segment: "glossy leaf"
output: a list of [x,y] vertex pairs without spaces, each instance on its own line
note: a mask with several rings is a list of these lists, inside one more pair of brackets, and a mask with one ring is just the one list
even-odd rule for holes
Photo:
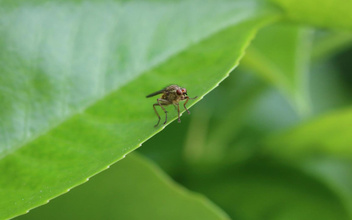
[[[220,6],[212,1],[202,2],[200,8],[196,1],[166,2],[132,2],[90,1],[86,2],[52,1],[25,2],[19,1],[2,1],[0,17],[0,39],[1,103],[2,135],[1,140],[0,218],[8,218],[24,213],[29,209],[46,203],[51,199],[66,192],[73,187],[83,183],[91,176],[103,170],[135,149],[143,142],[162,129],[153,127],[157,120],[152,107],[156,99],[146,99],[145,95],[172,83],[179,84],[187,88],[189,95],[202,97],[224,79],[235,66],[258,28],[277,17],[276,12],[254,1],[226,1]],[[169,123],[177,117],[172,105],[169,109]],[[173,19],[176,14],[181,19]],[[191,101],[189,106],[195,103]]]

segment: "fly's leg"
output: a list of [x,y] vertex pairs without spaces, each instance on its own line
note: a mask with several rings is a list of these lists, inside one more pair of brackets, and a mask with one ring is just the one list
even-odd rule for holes
[[155,106],[158,106],[160,104],[156,103],[152,105],[154,106],[153,107],[155,112],[158,117],[158,121],[156,125],[153,127],[157,127],[161,119],[161,118],[156,109]]
[[184,107],[188,114],[190,114],[190,112],[187,108],[186,105],[189,100],[189,97],[187,97],[185,103],[184,102]]
[[[157,99],[157,101],[160,107],[161,107],[165,114],[165,122],[163,124],[165,125],[167,121],[167,112],[163,106],[163,105],[167,105],[169,104],[167,100],[162,99],[158,98],[160,99]],[[161,101],[165,102],[163,103],[159,102]],[[160,115],[159,117],[159,122],[160,120]],[[156,127],[158,125],[157,123]]]
[[184,104],[184,107],[188,114],[190,114],[190,112],[187,108],[186,105],[189,100],[189,99],[193,99],[191,100],[198,98],[198,96],[197,96],[193,98],[186,97],[186,100]]
[[155,106],[160,106],[164,111],[166,115],[166,119],[164,123],[165,125],[167,118],[167,112],[162,106],[162,105],[166,105],[168,104],[163,104],[158,102],[158,103],[153,104],[153,107],[155,112],[158,117],[158,121],[156,125],[153,127],[157,127],[161,119],[161,118],[156,109]]

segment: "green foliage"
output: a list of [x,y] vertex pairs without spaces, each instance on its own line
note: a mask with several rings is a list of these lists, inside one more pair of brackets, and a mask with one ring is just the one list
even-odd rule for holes
[[307,24],[314,25],[321,27],[326,27],[340,29],[352,29],[352,14],[350,13],[352,9],[352,2],[344,0],[312,0],[308,1],[302,0],[270,0],[277,4],[284,10],[287,17],[292,20],[298,22]]
[[[342,111],[338,111],[325,116],[322,116],[313,121],[306,124],[303,124],[296,128],[288,131],[283,134],[273,136],[268,141],[271,150],[275,151],[277,154],[297,157],[301,158],[304,156],[310,156],[318,153],[320,155],[326,154],[343,158],[344,157],[350,158],[352,154],[352,149],[350,148],[351,138],[349,130],[352,119],[352,109],[347,109]],[[279,146],[285,146],[284,148],[280,148]]]
[[[180,184],[207,197],[189,192],[170,180],[150,161],[140,156],[129,156],[82,186],[21,218],[34,219],[42,218],[89,219],[228,219],[227,215],[233,219],[352,219],[352,178],[349,171],[352,167],[350,130],[351,114],[351,81],[348,48],[352,44],[350,3],[326,1],[303,3],[296,0],[264,1],[260,0],[212,1],[185,0],[154,1],[87,1],[7,0],[0,3],[0,219],[15,217],[52,199],[87,181],[92,176],[104,170],[144,144],[138,151],[155,162]],[[167,107],[169,120],[165,130],[145,143],[152,136],[161,131],[165,127],[153,127],[157,120],[152,107],[156,98],[146,99],[145,95],[160,89],[169,84],[178,84],[188,89],[188,95],[200,97],[189,103],[189,107],[202,100],[191,109],[192,115],[182,117],[182,124],[172,123],[178,115],[172,106]],[[320,30],[305,25],[333,28],[333,32]],[[213,91],[231,72],[231,76]],[[345,28],[343,32],[335,30]]]
[[[293,105],[296,107],[298,112],[302,114],[308,114],[310,110],[307,87],[308,73],[308,69],[310,57],[310,39],[311,31],[306,28],[293,25],[282,24],[280,25],[273,25],[261,30],[249,49],[243,61],[245,66],[254,70],[256,74],[260,74],[263,78],[280,89],[291,100]],[[282,48],[285,48],[285,53],[283,53]]]

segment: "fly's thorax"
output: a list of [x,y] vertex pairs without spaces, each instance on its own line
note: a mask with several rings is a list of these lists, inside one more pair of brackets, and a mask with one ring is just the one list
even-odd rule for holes
[[169,93],[167,96],[167,100],[171,101],[169,102],[174,102],[178,97],[178,95],[176,93],[172,92],[173,93]]

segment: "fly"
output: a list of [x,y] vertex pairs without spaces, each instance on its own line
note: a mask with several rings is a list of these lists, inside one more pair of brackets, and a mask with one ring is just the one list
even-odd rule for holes
[[179,124],[181,122],[180,117],[180,109],[179,102],[185,100],[186,100],[184,104],[183,105],[188,114],[191,112],[187,109],[186,105],[190,98],[191,99],[195,99],[198,97],[191,98],[187,95],[187,91],[186,88],[183,88],[177,85],[171,85],[163,89],[153,93],[146,96],[147,98],[152,97],[159,94],[162,94],[161,98],[157,98],[157,103],[153,104],[153,107],[155,112],[158,117],[158,121],[155,127],[157,127],[161,119],[161,118],[155,107],[160,106],[164,112],[165,114],[165,120],[164,124],[166,124],[167,120],[167,112],[163,106],[167,106],[171,104],[173,104],[178,110],[178,120]]

